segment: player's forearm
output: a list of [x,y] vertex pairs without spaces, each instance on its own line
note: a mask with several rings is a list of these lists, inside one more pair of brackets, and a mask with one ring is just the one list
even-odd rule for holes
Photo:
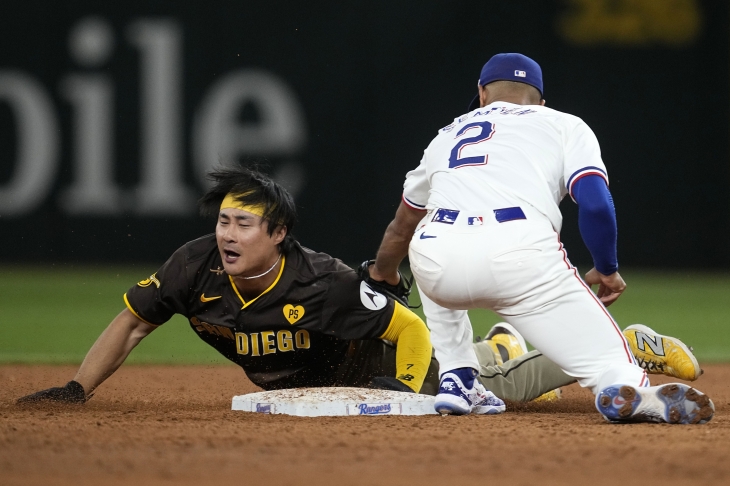
[[[395,220],[389,224],[377,253],[374,269],[377,275],[388,276],[392,276],[397,270],[400,264],[407,254],[410,241],[410,237],[397,226]],[[373,277],[377,280],[381,280],[381,278]]]
[[428,329],[421,319],[410,310],[396,302],[394,309],[394,314],[388,327],[381,338],[396,343],[396,378],[416,392],[420,392],[431,361],[432,348]]
[[579,206],[579,228],[583,239],[593,258],[595,268],[604,275],[610,275],[618,271],[617,252],[617,228],[615,211],[611,195],[603,179],[597,176],[588,176],[574,183],[573,196]]
[[424,215],[426,211],[420,211],[407,207],[401,202],[394,219],[387,227],[382,241],[377,253],[376,260],[370,271],[372,277],[376,280],[384,280],[392,284],[396,284],[398,280],[397,271],[400,264],[407,255],[410,242],[417,225]]
[[140,320],[126,308],[114,319],[99,337],[87,354],[74,379],[83,386],[87,396],[115,371],[124,361],[137,344],[155,328]]

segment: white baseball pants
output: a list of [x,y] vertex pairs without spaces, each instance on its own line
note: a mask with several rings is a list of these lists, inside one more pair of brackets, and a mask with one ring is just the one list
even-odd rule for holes
[[595,393],[607,386],[617,384],[648,386],[649,380],[644,370],[637,365],[620,329],[603,305],[569,262],[565,251],[548,219],[533,208],[522,205],[526,218],[498,223],[492,210],[476,211],[461,211],[451,224],[431,221],[435,212],[430,211],[414,235],[409,248],[410,264],[423,300],[423,306],[441,373],[461,367],[480,368],[472,346],[473,336],[466,309],[483,308],[492,310],[513,326],[537,349],[582,385]]

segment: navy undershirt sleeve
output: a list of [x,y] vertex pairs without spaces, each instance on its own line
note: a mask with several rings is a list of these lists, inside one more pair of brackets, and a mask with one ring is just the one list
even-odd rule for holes
[[595,268],[604,275],[610,275],[618,270],[617,253],[617,228],[614,204],[612,197],[604,179],[597,175],[587,175],[573,183],[572,196],[579,206],[578,217],[579,229],[582,237],[593,258]]

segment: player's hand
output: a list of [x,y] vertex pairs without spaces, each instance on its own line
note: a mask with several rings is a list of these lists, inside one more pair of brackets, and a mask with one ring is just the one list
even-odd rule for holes
[[360,265],[357,271],[359,278],[362,280],[374,290],[384,294],[394,299],[406,307],[409,307],[408,300],[411,290],[412,281],[406,280],[396,269],[395,277],[383,277],[375,271],[374,260],[367,260]]
[[610,275],[605,275],[592,268],[585,276],[585,282],[592,286],[595,285],[599,286],[596,294],[603,304],[607,307],[617,300],[626,288],[626,283],[617,271]]
[[397,286],[401,279],[399,272],[396,270],[393,274],[389,275],[381,274],[376,270],[375,266],[372,261],[368,261],[366,269],[369,276],[373,281],[380,282],[384,282],[392,286]]
[[367,388],[388,390],[411,393],[415,393],[411,388],[399,380],[393,377],[376,377],[371,380]]
[[33,394],[22,397],[16,401],[20,404],[27,403],[50,402],[84,403],[87,399],[83,386],[77,382],[72,380],[62,387],[55,387],[40,391]]

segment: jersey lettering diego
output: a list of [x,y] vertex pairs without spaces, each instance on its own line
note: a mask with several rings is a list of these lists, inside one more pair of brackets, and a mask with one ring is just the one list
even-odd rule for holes
[[496,102],[456,118],[453,123],[443,128],[427,148],[419,166],[406,175],[403,198],[406,204],[417,209],[445,208],[463,210],[495,209],[529,204],[549,218],[555,230],[559,232],[562,224],[562,217],[558,205],[579,178],[588,174],[596,174],[608,181],[596,136],[580,118],[542,106],[520,105],[504,102]]
[[361,282],[354,271],[339,260],[322,253],[316,253],[297,244],[283,259],[282,270],[272,287],[258,297],[247,302],[242,299],[232,280],[224,271],[214,235],[209,235],[188,243],[176,251],[155,274],[132,287],[125,295],[125,303],[135,315],[151,324],[160,325],[177,313],[184,315],[197,335],[228,359],[241,366],[255,384],[265,389],[331,385],[336,371],[345,358],[351,340],[377,338],[385,332],[394,311],[394,301],[361,288]]

